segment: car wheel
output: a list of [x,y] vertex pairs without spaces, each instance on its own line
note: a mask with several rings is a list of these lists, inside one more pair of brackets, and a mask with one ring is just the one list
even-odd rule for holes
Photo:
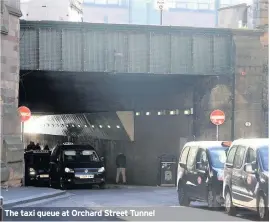
[[207,199],[208,207],[212,210],[217,210],[222,206],[217,202],[216,193],[211,187],[210,187],[208,191]]
[[233,204],[231,195],[230,191],[226,191],[225,198],[225,210],[228,215],[235,216],[236,214],[236,210]]
[[178,197],[179,205],[182,206],[189,206],[190,202],[185,189],[185,185],[182,183],[181,183],[178,188]]
[[62,176],[61,178],[60,176],[59,181],[59,186],[61,190],[66,190],[67,188],[66,184]]
[[100,185],[99,183],[99,188],[101,189],[105,189],[106,188],[106,184],[105,183],[101,183]]
[[257,202],[257,212],[260,220],[267,221],[268,221],[269,215],[269,208],[267,206],[265,198],[261,193],[260,195]]

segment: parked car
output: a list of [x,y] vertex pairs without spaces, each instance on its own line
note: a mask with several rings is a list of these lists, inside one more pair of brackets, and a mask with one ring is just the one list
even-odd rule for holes
[[66,189],[71,187],[74,185],[82,185],[82,184],[91,186],[94,185],[98,185],[101,189],[105,189],[105,169],[104,165],[103,158],[99,156],[93,147],[89,145],[78,145],[70,143],[64,143],[63,145],[59,145],[54,148],[51,154],[50,170],[49,177],[49,182],[51,187],[60,187],[60,189]]
[[229,147],[231,143],[227,143],[220,141],[198,141],[194,142],[189,142],[185,144],[180,155],[179,162],[177,180],[177,187],[179,204],[183,206],[188,206],[191,201],[207,201],[209,207],[213,209],[220,207],[223,203],[222,193],[223,181],[223,174],[224,164],[226,160],[226,152]]
[[227,159],[225,164],[224,173],[223,196],[225,200],[225,210],[230,215],[235,215],[237,212],[236,207],[246,208],[257,212],[260,219],[263,220],[268,220],[269,216],[268,195],[269,177],[268,173],[269,169],[269,161],[268,157],[269,151],[269,139],[240,139],[233,142],[228,152]]

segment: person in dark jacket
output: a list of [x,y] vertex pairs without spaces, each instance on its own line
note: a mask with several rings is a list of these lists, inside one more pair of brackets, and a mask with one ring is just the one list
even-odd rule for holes
[[126,184],[126,157],[123,153],[119,153],[117,157],[116,158],[116,165],[117,169],[116,180],[117,185],[119,182],[119,178],[121,173],[123,183]]
[[26,151],[30,151],[35,149],[35,145],[34,142],[30,141],[29,145],[27,145],[26,150]]
[[49,151],[50,150],[48,145],[45,145],[44,150],[48,150]]
[[41,150],[40,144],[38,142],[35,147],[35,150]]

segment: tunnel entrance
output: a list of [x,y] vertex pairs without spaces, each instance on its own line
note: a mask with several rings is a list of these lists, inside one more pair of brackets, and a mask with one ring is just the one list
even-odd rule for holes
[[[119,152],[123,152],[127,157],[127,175],[129,183],[147,185],[156,185],[157,181],[159,157],[165,154],[179,156],[181,142],[191,140],[214,137],[214,127],[209,122],[207,116],[215,106],[221,107],[213,102],[219,100],[213,90],[221,91],[215,88],[220,84],[230,92],[230,79],[226,77],[207,76],[161,75],[152,75],[101,73],[28,71],[21,71],[20,98],[20,105],[28,106],[35,115],[26,127],[26,142],[31,140],[43,144],[48,144],[52,147],[58,142],[64,142],[71,139],[78,143],[91,143],[101,155],[105,157],[109,181],[114,182],[116,173],[115,158]],[[227,111],[231,109],[230,101],[220,106]],[[39,123],[38,127],[32,125]]]

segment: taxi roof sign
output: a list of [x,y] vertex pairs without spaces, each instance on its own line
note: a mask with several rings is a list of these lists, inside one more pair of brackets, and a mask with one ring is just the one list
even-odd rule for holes
[[51,151],[47,150],[33,150],[33,153],[49,153]]
[[220,144],[224,147],[230,147],[232,143],[231,141],[225,141]]

